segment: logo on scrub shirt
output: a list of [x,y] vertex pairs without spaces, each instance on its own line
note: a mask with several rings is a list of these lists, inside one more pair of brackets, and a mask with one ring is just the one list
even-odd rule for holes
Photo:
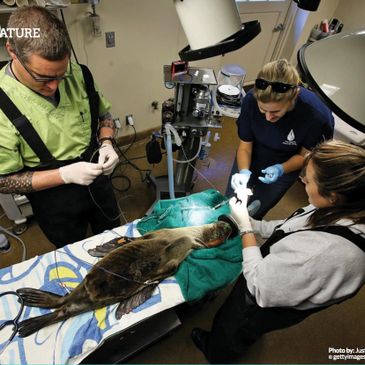
[[285,145],[297,146],[297,144],[295,140],[295,135],[293,129],[292,128],[286,138],[286,140],[282,143]]

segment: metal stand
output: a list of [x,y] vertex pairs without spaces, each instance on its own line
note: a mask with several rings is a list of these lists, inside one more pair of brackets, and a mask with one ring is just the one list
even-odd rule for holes
[[164,125],[171,125],[176,131],[182,142],[182,148],[178,153],[177,161],[183,162],[175,162],[174,171],[169,167],[169,178],[173,172],[174,179],[174,192],[170,196],[168,176],[155,177],[150,174],[149,181],[155,188],[156,192],[156,201],[145,214],[150,214],[154,206],[157,201],[175,196],[176,197],[189,195],[193,187],[194,168],[201,141],[202,138],[207,134],[208,128],[222,128],[219,116],[213,115],[211,109],[211,98],[209,88],[217,84],[216,78],[213,70],[209,69],[192,67],[188,68],[187,72],[182,74],[172,74],[170,66],[164,65],[164,82],[166,87],[175,89],[174,104],[165,102],[167,108],[162,110],[162,133],[166,133]]
[[[174,174],[174,187],[175,197],[182,197],[190,194],[194,184],[193,177],[194,179],[194,167],[196,163],[196,159],[195,159],[188,163],[175,163]],[[187,133],[187,137],[184,141],[182,145],[183,150],[179,150],[177,157],[177,161],[188,161],[194,157],[198,152],[200,140],[201,136],[205,135],[208,127],[200,128],[191,128],[185,129],[184,133]],[[155,201],[145,214],[148,215],[152,212],[153,208],[157,201],[170,198],[168,176],[165,175],[156,177],[151,174],[148,178],[149,183],[155,187],[156,197]]]
[[20,195],[4,194],[0,193],[0,203],[7,217],[14,222],[13,232],[18,235],[22,234],[27,228],[27,217],[34,215],[30,205],[30,203],[24,195]]
[[106,340],[104,344],[82,361],[82,364],[118,364],[122,363],[148,346],[156,342],[180,326],[181,322],[173,309],[168,309],[149,318],[117,334]]

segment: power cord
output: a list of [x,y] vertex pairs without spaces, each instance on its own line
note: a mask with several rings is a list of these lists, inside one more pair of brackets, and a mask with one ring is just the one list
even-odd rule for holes
[[27,252],[26,246],[23,240],[19,237],[14,234],[7,229],[1,226],[0,227],[0,231],[1,231],[14,238],[21,244],[22,250],[22,256],[21,261],[25,261],[26,260]]
[[[79,63],[79,62],[75,51],[73,45],[71,41],[71,37],[69,35],[69,39],[71,47],[72,52],[77,63],[78,65]],[[65,21],[63,10],[64,9],[60,9],[60,10],[62,21],[64,24],[67,30],[68,33],[67,25]]]
[[[189,161],[186,161],[190,167],[192,167],[198,174],[200,176],[214,189],[217,191],[220,191],[214,186],[215,185],[211,182]],[[182,144],[181,149],[182,147],[182,151],[186,160],[188,160],[188,158]]]
[[[87,186],[89,194],[92,200],[96,207],[100,210],[104,217],[110,221],[113,221],[121,217],[124,219],[125,223],[127,223],[127,220],[120,206],[119,201],[122,199],[117,200],[117,203],[118,209],[120,213],[115,217],[110,217],[97,202],[94,197],[92,193],[91,188],[92,184],[91,184]],[[92,162],[96,154],[102,147],[101,145],[99,148],[95,149],[95,150],[92,154],[89,160],[89,162]]]
[[[134,131],[134,136],[132,141],[127,147],[124,152],[113,140],[113,147],[117,149],[121,158],[122,156],[124,160],[119,161],[114,170],[110,176],[114,190],[118,191],[119,193],[123,193],[128,191],[132,185],[132,183],[129,177],[125,175],[122,169],[118,174],[118,168],[130,166],[138,172],[140,176],[141,182],[146,182],[152,170],[150,169],[142,169],[137,166],[132,160],[140,159],[146,156],[142,156],[137,158],[129,159],[126,154],[134,144],[136,141],[136,137],[137,135],[134,126],[132,126]],[[120,206],[119,202],[122,198],[117,201],[118,208],[120,212],[116,217],[110,217],[102,208],[97,202],[94,197],[91,190],[91,185],[88,185],[88,191],[90,196],[93,202],[101,212],[106,219],[112,221],[121,217],[121,215],[127,224],[127,220]],[[121,189],[116,187],[113,183],[116,179],[123,179],[126,183],[126,187]],[[101,146],[95,150],[89,160],[89,162],[92,162],[97,152],[100,150]]]
[[[116,145],[117,148],[119,152],[124,159],[124,161],[120,161],[119,165],[126,164],[130,166],[136,170],[139,174],[142,182],[145,182],[147,177],[147,173],[151,173],[151,169],[143,169],[139,168],[136,164],[133,163],[131,159],[130,159],[125,155],[126,151],[124,152],[122,151],[118,145]],[[146,176],[143,176],[143,172],[146,172]]]
[[135,129],[134,125],[128,125],[131,126],[133,128],[134,134],[132,142],[131,142],[127,148],[126,147],[125,153],[127,153],[132,146],[133,146],[136,141],[137,137],[136,129]]

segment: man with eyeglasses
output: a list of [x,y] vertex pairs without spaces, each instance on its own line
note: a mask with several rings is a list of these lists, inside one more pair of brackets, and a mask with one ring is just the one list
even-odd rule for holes
[[89,223],[94,234],[119,226],[118,209],[110,180],[107,175],[111,173],[119,160],[112,143],[116,127],[109,111],[111,105],[94,86],[91,75],[85,66],[70,62],[71,45],[66,27],[54,14],[43,7],[33,6],[20,7],[9,17],[8,28],[40,28],[40,38],[9,38],[5,46],[12,60],[0,70],[0,95],[2,101],[0,115],[0,192],[25,194],[30,202],[35,216],[41,228],[49,240],[56,246],[60,247],[85,238]]
[[305,154],[323,140],[332,138],[334,127],[334,119],[331,112],[318,96],[300,85],[300,77],[296,69],[284,59],[265,64],[257,77],[253,89],[248,92],[243,101],[240,117],[237,119],[238,133],[240,140],[235,161],[231,173],[231,183],[226,192],[227,197],[231,195],[238,189],[248,186],[254,190],[249,202],[257,200],[261,203],[259,208],[252,216],[257,219],[261,219],[282,197],[298,177],[303,164]]

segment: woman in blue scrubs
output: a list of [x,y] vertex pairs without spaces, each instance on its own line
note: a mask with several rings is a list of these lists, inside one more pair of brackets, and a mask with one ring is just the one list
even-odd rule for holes
[[334,119],[331,112],[316,94],[300,85],[300,77],[296,69],[287,60],[283,59],[266,64],[259,73],[255,82],[254,88],[248,92],[244,99],[240,116],[237,121],[238,131],[240,141],[237,151],[237,157],[232,169],[231,187],[227,188],[226,195],[232,195],[235,189],[248,186],[254,190],[250,201],[258,200],[261,204],[259,210],[252,216],[259,220],[277,203],[298,177],[300,171],[303,165],[304,155],[323,140],[332,138],[334,126]]

